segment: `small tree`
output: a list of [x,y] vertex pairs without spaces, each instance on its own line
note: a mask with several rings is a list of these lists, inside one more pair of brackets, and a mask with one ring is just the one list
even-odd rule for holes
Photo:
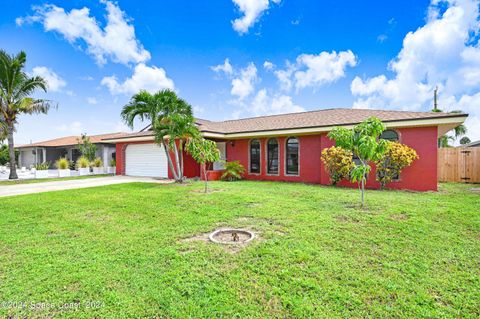
[[396,142],[388,141],[386,151],[384,155],[380,160],[376,161],[377,175],[377,182],[378,180],[383,188],[394,179],[399,176],[402,170],[406,167],[410,166],[413,162],[415,160],[419,158],[415,150],[403,144]]
[[366,180],[371,168],[368,162],[380,160],[386,149],[386,140],[379,140],[379,137],[385,129],[385,125],[377,117],[370,117],[370,118],[350,129],[339,127],[335,127],[327,136],[335,141],[337,146],[350,151],[358,158],[359,163],[355,163],[350,175],[350,180],[353,182],[358,182],[361,190],[361,206],[364,207],[364,193]]
[[336,185],[339,181],[345,179],[349,179],[350,173],[355,166],[352,159],[353,155],[350,150],[346,150],[340,147],[333,146],[325,149],[322,152],[321,158],[329,174],[332,185]]
[[97,151],[96,145],[92,144],[89,137],[85,134],[81,134],[81,139],[76,140],[78,141],[78,148],[81,154],[91,162],[95,160],[96,156],[96,149]]
[[245,169],[243,165],[238,161],[232,161],[230,162],[225,162],[224,167],[225,172],[222,174],[221,178],[222,180],[231,181],[241,180],[243,177],[244,172],[245,174]]
[[187,151],[193,158],[196,162],[200,164],[204,175],[205,185],[205,194],[208,190],[208,176],[206,166],[207,163],[215,162],[220,160],[220,153],[215,142],[210,140],[207,140],[201,137],[197,137],[192,139],[187,142]]

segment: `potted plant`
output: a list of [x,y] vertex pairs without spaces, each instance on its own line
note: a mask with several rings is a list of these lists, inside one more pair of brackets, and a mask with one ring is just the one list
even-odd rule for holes
[[58,177],[66,177],[71,176],[70,168],[69,167],[70,164],[67,158],[61,158],[56,161],[55,165],[58,170]]
[[35,173],[35,178],[39,179],[42,178],[48,178],[48,175],[49,163],[45,162],[43,163],[34,165]]
[[103,161],[99,158],[97,157],[93,162],[93,174],[104,174],[104,172]]
[[109,163],[108,172],[110,174],[115,174],[116,172],[116,160],[112,159]]
[[82,156],[77,161],[77,166],[79,173],[80,176],[90,175],[90,163],[86,157]]

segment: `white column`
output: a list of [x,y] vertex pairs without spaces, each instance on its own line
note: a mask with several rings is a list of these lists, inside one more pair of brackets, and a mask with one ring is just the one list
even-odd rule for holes
[[104,169],[107,171],[109,163],[108,162],[109,147],[105,146],[103,146],[103,159]]
[[42,149],[43,157],[43,162],[46,162],[46,148],[44,148]]

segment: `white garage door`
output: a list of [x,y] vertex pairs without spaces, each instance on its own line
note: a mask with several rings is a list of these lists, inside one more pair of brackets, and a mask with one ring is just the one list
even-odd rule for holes
[[165,151],[156,144],[135,144],[127,146],[125,156],[125,171],[126,175],[133,176],[155,177],[168,178],[168,166]]

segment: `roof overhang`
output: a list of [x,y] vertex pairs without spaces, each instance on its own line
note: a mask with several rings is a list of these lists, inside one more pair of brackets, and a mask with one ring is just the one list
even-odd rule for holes
[[[347,128],[352,128],[359,123],[352,123],[348,124],[323,126],[305,127],[287,129],[265,130],[242,132],[226,133],[207,131],[201,131],[204,137],[216,139],[236,139],[260,137],[295,135],[311,135],[325,133],[331,131],[334,127],[339,126]],[[440,137],[457,126],[463,123],[468,116],[468,114],[460,114],[457,116],[451,116],[417,119],[412,119],[396,121],[383,121],[387,128],[400,128],[425,127],[438,126],[438,136]],[[131,142],[136,142],[153,141],[155,136],[151,135],[135,136],[126,136],[121,138],[107,139],[103,140],[110,143]]]

